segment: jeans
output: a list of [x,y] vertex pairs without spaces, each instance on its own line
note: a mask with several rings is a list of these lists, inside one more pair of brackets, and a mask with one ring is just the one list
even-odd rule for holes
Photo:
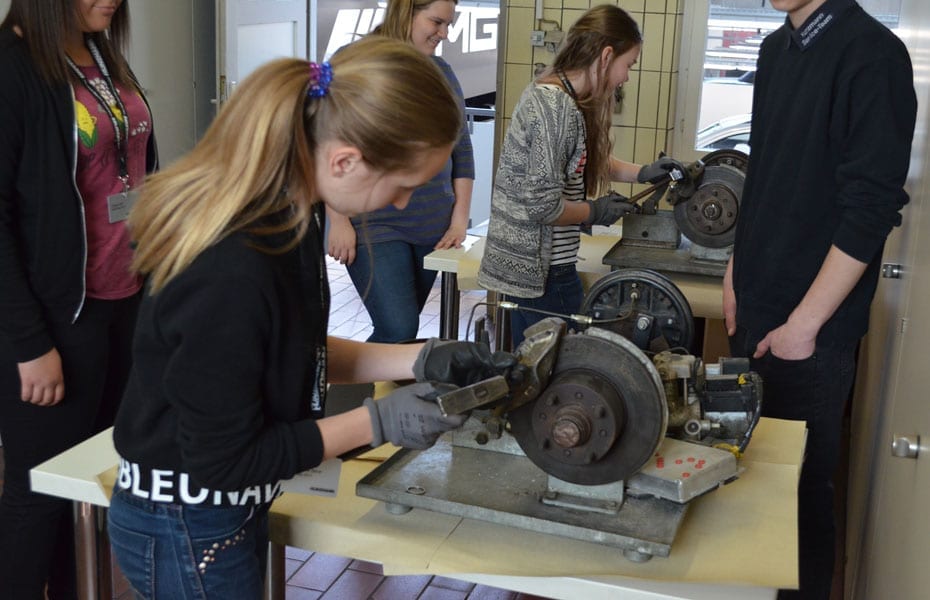
[[[768,352],[761,359],[750,359],[750,367],[760,375],[763,382],[762,415],[782,419],[806,421],[808,432],[806,449],[798,489],[798,519],[800,592],[781,591],[778,598],[798,598],[826,600],[830,597],[834,566],[835,535],[833,478],[839,459],[843,416],[855,376],[855,345],[835,347],[818,344],[812,357],[801,360],[782,360]],[[768,332],[749,332],[739,326],[730,341],[732,356],[751,356],[757,343]]]
[[21,401],[21,385],[16,360],[0,348],[0,436],[3,442],[5,468],[3,491],[0,504],[0,597],[29,600],[46,598],[53,600],[77,598],[71,501],[30,491],[29,472],[31,468],[112,425],[130,367],[132,337],[141,293],[122,300],[87,299],[76,323],[49,321],[47,325],[61,359],[65,390],[64,400],[53,406],[39,406]]
[[[584,300],[584,289],[575,264],[550,266],[543,296],[536,298],[522,298],[508,295],[507,299],[516,303],[522,308],[540,310],[561,315],[575,314],[579,311]],[[524,339],[524,333],[525,329],[551,315],[517,309],[512,311],[510,315],[511,323],[512,346],[514,350]]]
[[199,506],[154,502],[133,496],[127,490],[116,490],[111,501],[107,526],[113,555],[122,571],[130,583],[137,598],[175,600],[239,599],[256,600],[262,598],[268,539],[268,505],[237,507]]
[[419,316],[427,300],[437,276],[437,271],[423,269],[423,258],[433,250],[433,246],[415,245],[400,241],[391,241],[359,246],[355,261],[347,267],[349,274],[370,316],[374,329],[367,341],[393,343],[414,340],[419,330]]

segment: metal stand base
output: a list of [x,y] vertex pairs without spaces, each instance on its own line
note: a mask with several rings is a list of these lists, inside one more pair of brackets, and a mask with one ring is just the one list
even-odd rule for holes
[[707,260],[696,258],[692,251],[691,242],[683,237],[681,246],[676,249],[638,247],[624,244],[622,240],[613,246],[603,257],[603,263],[616,268],[645,268],[668,273],[684,273],[720,277],[724,276],[729,255],[719,260]]
[[681,235],[674,220],[674,212],[660,209],[655,215],[630,215],[624,218],[624,237],[607,252],[603,258],[603,263],[616,268],[643,268],[656,270],[661,272],[684,273],[723,277],[733,247],[714,249],[695,244],[687,238]]
[[644,561],[654,556],[667,557],[688,506],[650,497],[626,497],[616,514],[571,510],[543,503],[541,499],[546,495],[549,476],[524,456],[454,446],[441,439],[434,447],[423,451],[401,450],[357,483],[356,493],[360,496],[387,502],[395,515],[401,507],[419,508],[603,544],[618,548],[631,560]]

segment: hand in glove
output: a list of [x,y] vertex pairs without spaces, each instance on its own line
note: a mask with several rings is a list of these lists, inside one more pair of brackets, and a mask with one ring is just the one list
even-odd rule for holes
[[627,198],[614,192],[611,192],[606,195],[593,200],[586,200],[591,209],[589,217],[584,223],[586,225],[602,225],[609,226],[613,224],[618,220],[626,215],[636,211],[636,206],[629,202]]
[[638,183],[658,183],[667,177],[674,181],[685,179],[688,175],[687,167],[682,163],[676,160],[666,156],[661,156],[658,160],[641,168],[637,176]]
[[519,364],[517,358],[512,354],[500,351],[492,353],[485,345],[471,342],[431,338],[424,345],[413,364],[413,372],[417,381],[430,381],[454,384],[461,387],[501,374],[512,384],[522,382],[525,367]]
[[462,425],[467,420],[467,415],[454,415],[444,416],[435,400],[437,395],[455,387],[451,386],[438,387],[428,383],[416,383],[397,389],[385,397],[375,401],[368,397],[364,402],[369,411],[373,434],[372,446],[377,447],[387,441],[397,446],[415,449],[426,449],[433,445],[442,433]]

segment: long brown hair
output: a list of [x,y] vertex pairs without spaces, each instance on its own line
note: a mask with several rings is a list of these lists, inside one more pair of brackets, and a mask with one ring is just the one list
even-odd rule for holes
[[459,0],[388,0],[387,7],[385,11],[383,22],[374,29],[373,33],[404,41],[410,41],[413,19],[415,15],[437,1],[452,1],[456,6]]
[[[131,268],[142,275],[149,275],[152,294],[190,265],[203,250],[235,231],[246,230],[267,234],[295,231],[288,245],[268,251],[282,251],[294,246],[306,230],[311,207],[317,201],[313,153],[320,144],[334,139],[356,146],[369,166],[387,172],[409,168],[424,151],[450,146],[458,137],[463,117],[459,104],[439,68],[407,43],[372,35],[343,47],[331,58],[332,80],[324,97],[308,97],[310,62],[298,59],[281,59],[267,63],[247,77],[225,105],[195,149],[144,183],[128,222],[137,251]],[[285,213],[290,217],[269,228],[265,216]]]
[[642,43],[643,39],[637,24],[627,12],[615,5],[599,5],[588,10],[571,26],[565,40],[552,65],[539,79],[547,79],[559,72],[589,71],[590,67],[599,62],[603,48],[610,47],[614,50],[611,62],[597,71],[600,75],[591,83],[591,94],[577,99],[578,105],[584,116],[587,136],[586,193],[593,197],[605,192],[610,186],[609,160],[612,149],[610,138],[611,117],[615,103],[613,90],[608,90],[606,73],[617,58]]
[[[41,74],[50,83],[67,83],[72,76],[67,66],[64,43],[74,31],[81,30],[81,20],[74,0],[12,0],[9,11],[0,28],[6,29],[19,28],[28,47],[31,56]],[[124,53],[129,35],[129,13],[128,0],[123,0],[112,17],[111,25],[106,32],[89,33],[84,36],[93,40],[101,53],[113,79],[124,85],[135,86]]]

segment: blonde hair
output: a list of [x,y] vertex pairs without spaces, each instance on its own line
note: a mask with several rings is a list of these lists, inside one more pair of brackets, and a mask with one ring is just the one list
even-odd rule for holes
[[[278,59],[259,68],[243,82],[195,148],[166,169],[150,178],[142,187],[140,197],[128,220],[136,250],[131,269],[150,278],[150,291],[154,294],[192,263],[201,252],[235,231],[246,230],[268,235],[293,230],[295,235],[287,246],[266,251],[284,251],[295,246],[305,232],[312,205],[317,201],[313,153],[320,143],[334,139],[356,146],[372,168],[388,172],[410,167],[424,150],[449,147],[458,137],[463,117],[458,102],[438,67],[406,43],[382,37],[368,37],[344,47],[331,58],[332,80],[325,96],[308,98],[309,62],[298,59]],[[265,217],[278,213],[290,216],[269,226]]]
[[611,117],[615,103],[613,90],[607,90],[608,80],[606,74],[617,59],[634,47],[642,44],[643,39],[637,23],[626,11],[614,5],[599,5],[588,10],[571,26],[565,40],[552,65],[539,79],[547,79],[559,72],[583,71],[587,74],[589,68],[600,60],[602,50],[607,47],[613,48],[613,58],[605,67],[599,70],[600,75],[594,83],[591,94],[576,100],[584,116],[587,136],[586,191],[589,196],[598,196],[610,187],[609,162],[612,146],[610,139]]
[[427,8],[435,2],[444,1],[450,1],[457,5],[459,0],[388,0],[387,7],[385,11],[383,22],[374,29],[372,33],[404,41],[410,41],[412,33],[412,25],[415,14]]

